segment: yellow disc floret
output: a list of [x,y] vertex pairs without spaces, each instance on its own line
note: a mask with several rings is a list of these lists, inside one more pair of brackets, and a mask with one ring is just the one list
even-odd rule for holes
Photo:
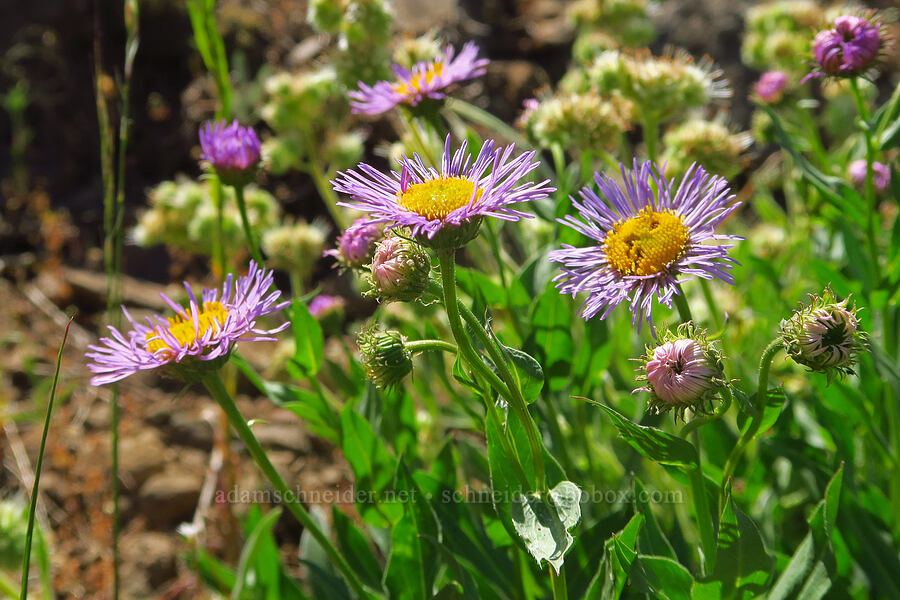
[[429,64],[427,68],[423,71],[418,71],[411,74],[408,80],[401,80],[392,85],[392,89],[398,93],[408,97],[414,97],[421,93],[424,87],[430,84],[437,77],[441,75],[443,68],[443,62],[436,61]]
[[688,242],[689,232],[680,217],[669,212],[656,211],[647,206],[635,216],[616,224],[605,238],[605,252],[610,265],[622,275],[631,276],[644,276],[657,274],[665,270],[669,264],[684,254]]
[[178,314],[174,317],[168,319],[168,327],[161,326],[152,332],[147,333],[145,340],[147,350],[154,353],[163,349],[165,357],[171,356],[174,350],[161,336],[161,327],[175,338],[182,347],[195,342],[199,338],[203,338],[210,329],[220,330],[225,323],[228,313],[225,307],[219,302],[203,302],[202,310],[198,312],[196,323],[192,315],[188,310]]
[[482,190],[476,190],[475,185],[472,181],[461,177],[444,177],[421,183],[410,185],[406,191],[398,194],[398,203],[404,208],[420,215],[430,220],[437,219],[443,219],[453,211],[467,205],[474,196],[477,200],[481,195]]

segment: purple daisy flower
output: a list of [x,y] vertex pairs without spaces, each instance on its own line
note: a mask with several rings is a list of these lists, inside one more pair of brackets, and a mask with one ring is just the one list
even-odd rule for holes
[[202,159],[209,162],[214,168],[224,183],[231,185],[236,181],[245,181],[251,177],[260,160],[261,147],[259,138],[252,127],[243,127],[235,120],[231,125],[227,125],[225,121],[213,122],[207,122],[198,134],[203,152]]
[[123,333],[110,325],[110,337],[100,338],[98,345],[91,345],[85,356],[93,361],[87,365],[95,375],[91,380],[91,385],[102,385],[120,380],[136,372],[182,362],[187,358],[209,361],[227,356],[234,343],[241,341],[275,341],[271,335],[286,329],[290,322],[269,330],[257,328],[256,319],[282,309],[290,302],[276,302],[281,295],[279,290],[269,291],[273,283],[273,273],[261,268],[251,261],[247,275],[238,278],[235,284],[230,273],[221,289],[204,289],[199,301],[185,282],[190,304],[186,309],[162,294],[163,299],[177,314],[173,317],[167,318],[157,315],[147,318],[146,324],[135,321],[123,306],[123,311],[131,326],[131,330]]
[[477,58],[479,49],[475,43],[468,41],[457,55],[452,46],[445,47],[442,55],[433,60],[418,62],[409,70],[395,64],[393,69],[397,77],[395,82],[380,81],[371,86],[359,81],[359,90],[350,92],[352,112],[376,115],[386,112],[399,104],[408,104],[415,106],[425,98],[440,99],[445,97],[443,90],[454,83],[483,75],[489,60]]
[[446,139],[440,170],[425,166],[419,157],[398,159],[402,171],[385,174],[366,164],[359,164],[358,170],[340,171],[332,185],[336,191],[349,195],[356,203],[338,203],[343,206],[370,213],[370,223],[387,223],[390,227],[407,226],[419,242],[437,248],[459,247],[474,238],[482,218],[488,216],[511,221],[532,216],[509,207],[515,204],[538,200],[546,197],[556,189],[547,185],[549,180],[536,183],[520,181],[539,166],[535,151],[530,151],[513,158],[514,144],[497,149],[493,140],[486,141],[475,158],[468,152],[466,140],[455,152],[451,152],[449,134]]
[[726,180],[709,174],[700,166],[693,164],[678,185],[665,179],[650,161],[640,164],[635,160],[633,171],[621,166],[624,189],[607,176],[595,173],[595,181],[605,201],[588,186],[579,191],[580,201],[572,199],[583,220],[568,216],[559,221],[596,241],[589,247],[567,246],[549,253],[550,261],[561,263],[562,273],[554,279],[560,292],[574,296],[580,292],[589,292],[580,315],[587,320],[602,312],[601,319],[625,299],[629,300],[633,324],[640,330],[644,319],[653,327],[651,312],[653,298],[670,307],[683,275],[693,275],[707,279],[718,278],[728,283],[735,282],[729,271],[736,261],[727,256],[727,250],[734,245],[721,242],[742,237],[715,234],[715,229],[738,208]]
[[767,71],[762,74],[759,80],[755,84],[754,89],[757,96],[763,103],[770,104],[779,102],[783,96],[784,91],[788,83],[788,78],[787,74],[781,71]]
[[[882,192],[889,186],[891,173],[889,167],[881,162],[876,161],[872,163],[873,178],[873,182],[877,191]],[[848,167],[848,173],[854,184],[860,187],[865,185],[867,173],[867,161],[864,159],[858,159],[851,162]]]
[[813,51],[816,62],[821,70],[810,74],[807,78],[820,76],[853,77],[865,72],[875,61],[881,48],[883,40],[879,25],[857,16],[843,15],[834,19],[833,28],[820,31],[813,40]]

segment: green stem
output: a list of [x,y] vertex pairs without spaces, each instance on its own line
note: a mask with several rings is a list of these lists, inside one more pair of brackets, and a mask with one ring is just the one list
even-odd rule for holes
[[408,342],[405,345],[407,350],[408,350],[412,353],[420,353],[432,350],[442,350],[454,354],[459,354],[458,346],[444,340],[430,339],[428,340],[419,340]]
[[0,570],[0,597],[16,598],[17,592],[13,582]]
[[215,229],[212,244],[213,275],[218,279],[223,279],[227,269],[224,242],[224,228],[223,224],[224,198],[222,183],[217,176],[211,178],[210,183],[210,191],[212,200],[216,210]]
[[676,285],[677,290],[673,297],[674,302],[676,305],[681,321],[685,323],[693,320],[692,317],[691,311],[683,291],[680,285]]
[[721,329],[723,322],[715,302],[710,285],[708,280],[700,278],[700,283],[702,292],[713,322],[717,330]]
[[723,387],[721,392],[722,400],[713,414],[700,416],[693,419],[683,427],[679,435],[684,438],[693,431],[706,424],[719,419],[725,414],[732,404],[733,397],[729,387],[727,385]]
[[732,476],[738,461],[745,448],[757,433],[763,416],[767,393],[770,368],[774,356],[782,346],[782,341],[776,338],[767,346],[762,355],[760,361],[757,392],[753,401],[753,412],[750,417],[750,423],[746,430],[742,433],[723,467],[722,484],[723,493],[728,481]]
[[867,208],[867,221],[866,238],[870,259],[871,266],[875,275],[875,286],[880,282],[880,267],[879,263],[880,257],[877,246],[877,210],[874,183],[873,165],[875,161],[875,146],[869,121],[869,112],[856,78],[850,78],[850,87],[859,115],[859,124],[864,137],[866,150],[866,172],[864,190]]
[[703,574],[708,574],[713,570],[716,559],[716,539],[713,522],[700,461],[699,430],[694,430],[695,444],[697,449],[698,463],[696,467],[690,470],[689,474],[695,512],[700,535],[701,549],[703,555],[702,568]]
[[655,162],[656,158],[659,132],[659,123],[654,119],[646,116],[642,124],[642,130],[645,147],[647,154],[649,160]]
[[270,461],[228,392],[218,371],[214,370],[202,377],[201,381],[226,414],[232,426],[244,443],[257,465],[282,497],[288,508],[304,528],[309,532],[322,548],[334,566],[340,571],[359,598],[368,598],[370,595],[346,561],[340,554],[334,545],[296,498],[296,494],[290,490]]
[[31,550],[33,539],[40,480],[47,439],[51,421],[54,402],[58,383],[62,357],[70,327],[74,317],[70,317],[65,329],[62,341],[57,355],[56,366],[51,388],[34,474],[34,480],[31,494],[23,562],[20,600],[27,600],[28,583],[29,575]]
[[565,571],[561,570],[558,575],[553,565],[548,565],[553,593],[553,600],[568,600],[567,583],[566,585]]
[[[337,204],[339,199],[333,188],[325,171],[317,160],[312,160],[307,166],[306,171],[311,177],[318,192],[335,224],[342,230],[347,228],[351,223],[348,213],[342,210]],[[311,143],[315,143],[314,139]]]
[[[440,264],[444,296],[444,303],[451,329],[462,356],[472,369],[481,373],[508,402],[523,424],[532,455],[538,492],[547,492],[546,479],[543,460],[543,448],[536,425],[527,409],[527,405],[518,387],[512,377],[504,358],[481,324],[466,306],[457,300],[456,293],[455,264],[454,250],[438,252]],[[482,361],[473,347],[460,320],[460,310],[494,362],[500,374],[500,378]]]
[[499,435],[501,443],[504,453],[508,456],[515,472],[525,490],[530,489],[530,482],[522,466],[518,453],[512,444],[507,433],[502,426],[502,420],[496,405],[492,398],[490,393],[484,393],[484,398],[488,416]]
[[252,256],[255,262],[262,267],[264,263],[257,241],[253,233],[248,217],[244,195],[244,185],[234,185],[236,199],[239,210],[244,231],[250,250]]

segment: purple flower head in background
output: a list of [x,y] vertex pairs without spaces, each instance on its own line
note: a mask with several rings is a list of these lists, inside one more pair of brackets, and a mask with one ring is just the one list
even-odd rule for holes
[[[876,190],[880,192],[885,190],[890,184],[890,168],[885,164],[876,161],[872,163],[873,177],[873,182]],[[864,159],[858,159],[851,162],[848,168],[848,173],[854,184],[860,187],[864,186],[867,173],[867,161]]]
[[[172,364],[186,365],[189,360],[210,361],[226,357],[235,343],[241,341],[274,341],[272,335],[285,329],[290,323],[285,323],[275,329],[260,329],[255,322],[261,317],[280,310],[290,303],[286,302],[277,303],[281,291],[271,289],[273,282],[272,272],[261,268],[251,260],[247,276],[238,277],[235,283],[230,273],[221,289],[204,289],[199,300],[194,294],[189,285],[185,283],[189,300],[188,308],[181,306],[164,295],[163,299],[175,312],[175,316],[167,318],[157,315],[147,318],[145,323],[135,321],[123,306],[123,311],[131,326],[130,331],[122,332],[109,326],[110,337],[100,338],[98,345],[91,345],[85,356],[93,361],[87,365],[95,375],[91,380],[91,385],[101,385],[115,382],[139,371],[153,369]],[[203,364],[197,363],[191,366],[200,369]]]
[[781,100],[785,89],[788,83],[788,78],[787,74],[781,71],[767,71],[761,75],[760,79],[755,83],[754,90],[757,97],[763,102],[767,104],[775,103]]
[[555,190],[547,185],[549,180],[536,183],[520,181],[539,166],[535,151],[529,151],[514,157],[514,144],[497,149],[493,140],[486,140],[475,158],[468,152],[465,140],[455,152],[451,150],[451,137],[447,135],[440,169],[426,166],[416,154],[413,159],[404,156],[399,159],[400,172],[383,173],[366,164],[360,164],[357,170],[340,171],[332,183],[336,191],[350,196],[356,203],[339,203],[344,206],[369,213],[371,223],[386,223],[391,228],[399,226],[407,227],[420,243],[435,246],[435,236],[444,229],[442,237],[460,234],[455,241],[458,247],[473,238],[483,217],[493,217],[511,221],[532,216],[516,210],[510,206],[545,198]]
[[330,314],[341,311],[345,308],[346,304],[345,300],[341,297],[324,294],[319,294],[309,302],[308,307],[310,314],[314,317],[318,319]]
[[245,183],[252,177],[260,159],[261,146],[259,138],[252,127],[243,127],[235,119],[230,126],[224,121],[206,123],[199,133],[200,142],[203,152],[202,159],[210,163],[224,183],[231,185]]
[[806,77],[832,76],[837,77],[853,77],[863,73],[874,64],[884,41],[879,24],[871,22],[862,17],[850,15],[844,15],[836,18],[833,23],[833,28],[821,30],[813,39],[813,49],[814,57],[819,70]]
[[730,271],[735,261],[726,254],[733,245],[723,241],[743,239],[736,236],[716,234],[716,230],[738,207],[725,179],[711,175],[696,164],[690,167],[680,183],[666,180],[650,161],[639,163],[635,160],[633,171],[621,166],[623,188],[606,175],[594,174],[602,198],[588,186],[579,191],[580,200],[572,199],[582,219],[569,215],[559,221],[592,239],[593,244],[583,247],[567,246],[549,253],[550,261],[561,263],[562,273],[554,279],[560,292],[573,295],[586,291],[581,316],[587,320],[600,313],[602,320],[620,303],[628,300],[632,314],[632,323],[640,330],[644,319],[653,327],[651,312],[653,298],[670,307],[678,285],[691,275],[707,279],[717,278],[730,284],[734,281]]
[[467,42],[457,55],[451,46],[445,47],[442,54],[434,60],[417,62],[410,71],[398,65],[392,65],[397,78],[395,82],[380,81],[371,86],[359,81],[359,90],[349,92],[353,112],[376,115],[386,112],[400,104],[407,104],[415,106],[425,98],[440,99],[445,97],[444,90],[451,84],[483,75],[489,60],[477,58],[479,48],[472,42]]
[[324,255],[334,257],[343,266],[347,268],[358,268],[367,265],[371,260],[378,241],[384,236],[384,225],[379,223],[372,223],[370,219],[361,218],[353,222],[337,239],[336,248],[325,252]]

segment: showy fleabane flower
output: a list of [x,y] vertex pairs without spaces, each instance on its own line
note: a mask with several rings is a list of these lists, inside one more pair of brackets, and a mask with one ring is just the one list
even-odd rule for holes
[[561,263],[562,273],[554,279],[560,292],[574,296],[581,292],[588,292],[580,315],[587,320],[600,313],[602,320],[623,300],[629,301],[633,324],[640,330],[645,319],[653,329],[651,312],[653,298],[670,307],[678,284],[691,275],[734,283],[730,270],[736,262],[726,254],[733,245],[724,242],[743,238],[719,234],[715,230],[739,207],[725,179],[709,174],[701,167],[692,164],[679,184],[665,179],[650,161],[641,164],[635,161],[633,171],[621,166],[624,188],[605,175],[595,173],[595,181],[604,199],[587,186],[578,193],[581,200],[571,199],[583,219],[569,215],[559,221],[592,239],[593,244],[583,247],[567,246],[549,253],[550,261]]
[[358,268],[362,267],[370,262],[378,242],[384,235],[384,225],[380,223],[375,223],[365,217],[355,220],[337,239],[336,248],[326,251],[324,255],[334,257],[344,268]]
[[810,294],[810,304],[801,306],[789,319],[781,321],[781,334],[786,353],[796,362],[814,371],[826,374],[829,382],[836,373],[840,375],[853,374],[853,368],[857,355],[865,348],[865,334],[859,329],[858,310],[855,305],[849,307],[849,297],[839,302],[830,288],[826,288],[821,296]]
[[787,74],[781,71],[768,71],[763,73],[754,86],[754,90],[757,98],[764,103],[769,104],[773,104],[779,102],[782,98],[788,83],[788,78]]
[[380,300],[398,300],[402,302],[410,302],[419,298],[428,286],[431,267],[431,260],[427,251],[418,243],[396,236],[390,236],[381,241],[375,251],[371,265],[370,281],[373,294]]
[[411,372],[413,367],[410,352],[405,345],[405,339],[399,332],[392,330],[387,331],[379,329],[373,326],[362,330],[358,335],[357,342],[361,355],[361,360],[368,379],[374,383],[379,389],[390,389],[397,385]]
[[147,317],[145,324],[134,320],[123,306],[123,311],[131,326],[130,330],[123,332],[109,325],[110,337],[100,338],[98,345],[91,345],[85,356],[92,361],[87,365],[94,375],[91,385],[103,385],[123,379],[139,371],[167,367],[178,377],[189,381],[226,361],[234,343],[242,341],[275,341],[273,335],[285,329],[289,322],[272,329],[262,329],[257,324],[258,318],[282,310],[289,302],[278,302],[280,291],[272,290],[273,278],[272,272],[261,268],[251,261],[247,275],[238,277],[236,282],[228,275],[221,289],[204,289],[199,300],[194,294],[189,285],[185,283],[189,299],[188,307],[182,307],[164,295],[163,300],[176,312],[175,316],[167,318],[159,315]]
[[393,82],[379,81],[371,86],[359,81],[359,90],[349,92],[353,112],[376,115],[386,112],[400,104],[417,105],[425,98],[440,99],[445,98],[445,91],[451,84],[483,75],[489,60],[478,58],[478,46],[473,42],[467,42],[457,55],[452,46],[447,46],[441,55],[433,60],[418,62],[410,70],[396,64],[392,66],[397,79]]
[[208,162],[215,170],[220,179],[227,185],[244,185],[252,180],[260,160],[261,150],[260,140],[252,127],[243,127],[235,119],[230,126],[224,121],[206,123],[199,133],[200,142],[203,152],[202,159]]
[[704,331],[695,329],[691,323],[680,325],[675,334],[666,331],[659,346],[646,346],[646,354],[641,360],[639,380],[645,381],[646,385],[634,391],[648,391],[651,395],[648,407],[652,412],[662,413],[674,410],[682,420],[687,409],[702,413],[710,410],[713,399],[726,384],[721,354],[714,344],[707,342]]
[[833,20],[833,27],[819,31],[813,41],[813,53],[818,69],[807,77],[831,76],[836,77],[855,77],[865,72],[874,64],[885,40],[878,23],[873,23],[863,17],[851,15],[842,15]]
[[413,159],[403,156],[398,160],[402,171],[385,174],[366,164],[360,164],[357,170],[339,172],[332,184],[336,191],[350,196],[356,203],[338,203],[343,206],[369,213],[371,223],[385,223],[390,228],[401,226],[409,228],[411,234],[419,243],[437,249],[454,249],[462,246],[476,236],[483,217],[493,217],[511,221],[532,216],[510,207],[516,204],[543,199],[556,190],[548,186],[549,180],[536,183],[520,181],[539,166],[535,151],[530,151],[513,158],[514,145],[496,149],[493,140],[487,140],[475,158],[468,152],[466,141],[452,153],[449,134],[446,139],[440,170],[425,165],[417,155]]
[[[890,169],[887,165],[876,161],[872,163],[873,181],[876,190],[880,192],[884,191],[890,184]],[[864,159],[858,159],[851,162],[848,167],[848,174],[855,185],[861,187],[865,185],[867,173],[867,161]]]

